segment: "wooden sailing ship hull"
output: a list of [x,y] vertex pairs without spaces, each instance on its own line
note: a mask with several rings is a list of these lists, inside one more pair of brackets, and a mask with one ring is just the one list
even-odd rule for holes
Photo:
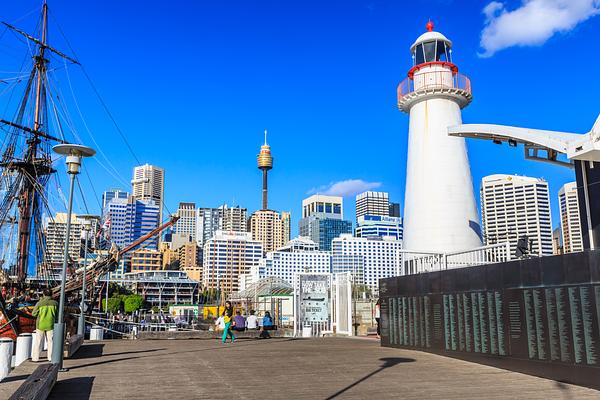
[[[33,306],[27,306],[18,308],[18,317],[14,320],[18,334],[15,333],[8,321],[3,313],[0,313],[0,338],[10,338],[15,341],[18,335],[19,334],[26,333],[34,333],[36,326],[36,318],[32,316]],[[74,335],[77,330],[76,318],[71,315],[79,313],[79,308],[75,307],[66,307],[65,310],[66,314],[65,319],[66,327],[65,327],[67,335]]]
[[[24,333],[33,333],[35,329],[36,325],[36,319],[30,314],[33,310],[33,306],[29,306],[25,307],[21,307],[17,309],[19,314],[14,321],[17,328],[17,331],[19,334]],[[0,334],[0,338],[9,338],[16,340],[18,335],[14,332],[11,326],[3,313],[0,313]]]

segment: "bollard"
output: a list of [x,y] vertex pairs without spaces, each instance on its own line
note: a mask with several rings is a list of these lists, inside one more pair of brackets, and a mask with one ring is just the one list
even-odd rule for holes
[[25,361],[31,357],[32,345],[33,341],[33,337],[31,333],[22,333],[17,338],[16,345],[16,349],[15,366],[18,366]]
[[0,338],[0,381],[1,381],[8,376],[11,370],[11,366],[13,351],[13,340],[9,338]]
[[302,337],[307,338],[312,337],[312,326],[308,325],[309,326],[303,326],[302,333]]
[[103,331],[102,327],[95,325],[90,328],[90,341],[99,341],[103,340],[103,335],[104,331]]

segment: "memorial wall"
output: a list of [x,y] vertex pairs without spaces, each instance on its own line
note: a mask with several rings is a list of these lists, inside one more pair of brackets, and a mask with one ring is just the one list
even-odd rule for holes
[[559,380],[600,388],[600,251],[588,252],[540,258],[384,279],[380,280],[382,346],[418,349]]

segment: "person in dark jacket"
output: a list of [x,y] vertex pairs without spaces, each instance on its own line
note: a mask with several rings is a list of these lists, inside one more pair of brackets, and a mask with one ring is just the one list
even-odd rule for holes
[[222,314],[224,321],[225,325],[222,338],[222,343],[226,343],[227,337],[230,336],[231,338],[231,343],[235,342],[235,337],[231,329],[233,316],[233,308],[231,302],[227,301],[225,304],[225,308]]
[[43,340],[46,339],[48,349],[47,354],[48,361],[51,361],[51,357],[53,338],[53,331],[58,309],[58,303],[50,297],[51,293],[49,289],[44,289],[42,297],[35,306],[32,314],[36,319],[36,329],[33,336],[32,355],[32,362],[38,362],[43,348]]
[[265,314],[262,320],[262,327],[261,332],[259,336],[260,338],[265,339],[271,338],[271,337],[268,331],[273,329],[274,326],[272,317],[271,316],[269,311],[265,311]]

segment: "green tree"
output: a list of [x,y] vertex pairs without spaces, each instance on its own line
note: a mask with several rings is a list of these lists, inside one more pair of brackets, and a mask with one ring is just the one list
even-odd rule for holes
[[[118,312],[121,308],[123,303],[122,299],[119,297],[112,297],[108,299],[108,311],[114,314]],[[107,307],[106,300],[104,300],[103,303],[103,311],[107,312],[106,311]]]
[[143,307],[144,303],[144,299],[141,295],[135,294],[131,294],[133,295],[126,296],[124,299],[124,309],[126,313],[131,313]]

